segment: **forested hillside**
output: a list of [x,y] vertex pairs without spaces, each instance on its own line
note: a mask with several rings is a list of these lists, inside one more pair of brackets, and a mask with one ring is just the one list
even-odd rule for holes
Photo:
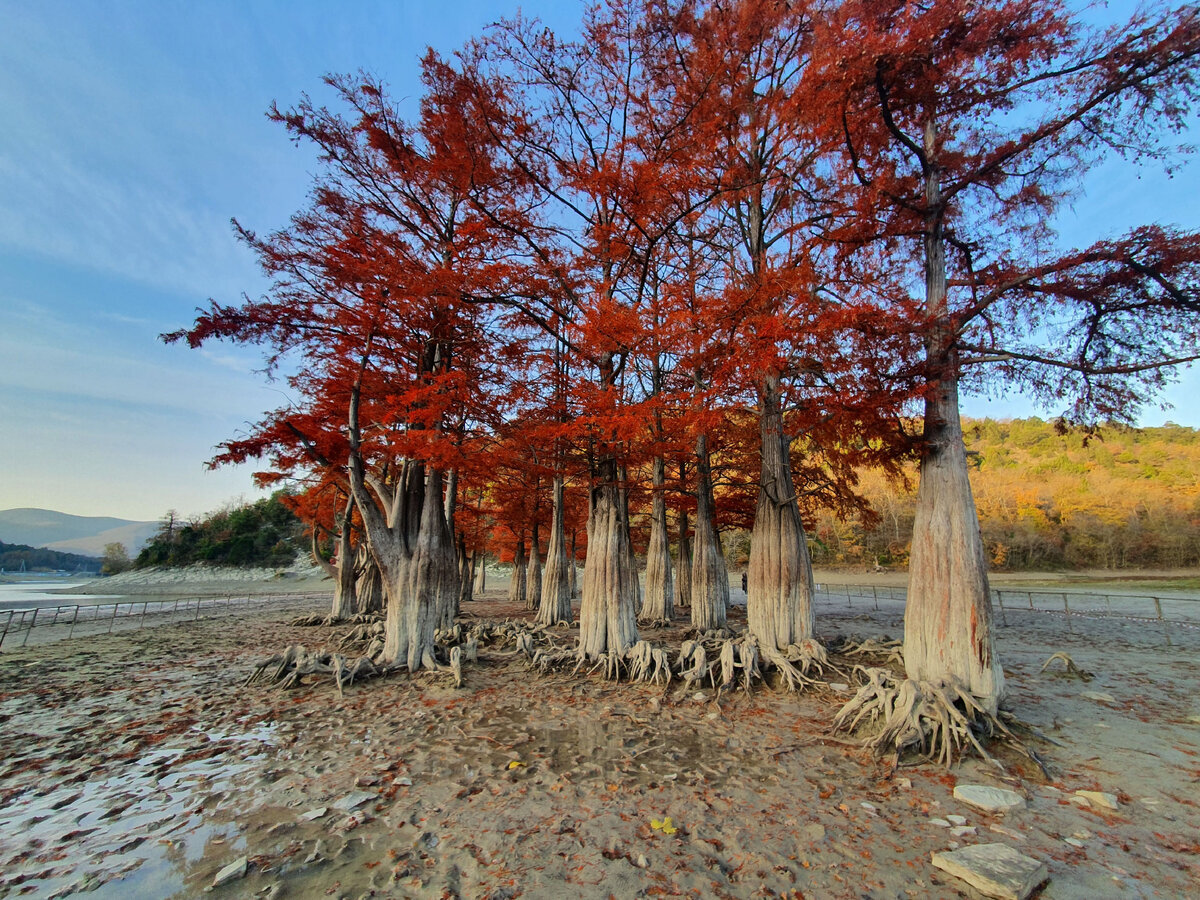
[[200,562],[216,565],[269,567],[287,565],[295,558],[299,542],[303,540],[303,527],[292,511],[285,505],[280,494],[247,505],[223,509],[199,520],[182,522],[172,511],[164,518],[158,532],[138,555],[134,565],[139,568],[153,565],[184,566]]
[[98,572],[101,560],[80,555],[60,552],[43,548],[36,548],[22,544],[11,544],[0,541],[0,569],[10,573],[18,572],[73,571]]
[[[993,566],[1001,569],[1171,567],[1200,566],[1200,431],[1179,426],[1131,430],[1104,429],[1099,437],[1058,433],[1053,423],[1034,418],[1014,421],[966,420],[963,427],[984,541]],[[903,565],[907,560],[915,504],[913,495],[874,473],[864,473],[862,485],[882,520],[874,531],[863,528],[860,517],[844,524],[828,513],[820,513],[812,542],[816,563]]]

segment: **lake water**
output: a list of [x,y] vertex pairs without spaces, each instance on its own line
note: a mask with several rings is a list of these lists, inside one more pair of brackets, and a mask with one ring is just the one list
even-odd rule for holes
[[0,610],[23,609],[42,607],[54,607],[62,605],[93,605],[111,602],[117,595],[74,594],[69,592],[71,588],[76,588],[87,582],[69,580],[63,581],[51,578],[45,578],[32,581],[0,584]]

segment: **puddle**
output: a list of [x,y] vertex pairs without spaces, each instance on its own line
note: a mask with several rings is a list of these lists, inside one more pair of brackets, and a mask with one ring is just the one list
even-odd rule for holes
[[[26,791],[11,798],[0,812],[0,858],[5,872],[0,881],[0,896],[34,892],[39,896],[51,897],[86,891],[96,898],[163,896],[185,889],[198,892],[204,885],[188,883],[197,862],[209,855],[235,857],[245,848],[236,823],[209,812],[214,799],[231,790],[266,759],[264,751],[273,741],[273,726],[266,725],[238,735],[206,733],[207,743],[151,749],[124,764],[117,774],[58,787],[48,791]],[[200,751],[206,758],[188,759]]]

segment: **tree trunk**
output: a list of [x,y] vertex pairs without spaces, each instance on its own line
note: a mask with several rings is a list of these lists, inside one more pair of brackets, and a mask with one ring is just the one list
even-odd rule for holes
[[540,538],[538,524],[535,519],[532,531],[530,551],[527,566],[525,603],[527,611],[538,609],[541,600],[542,588],[542,566],[540,554]]
[[704,434],[697,439],[697,488],[698,504],[695,531],[695,543],[691,582],[692,599],[691,622],[694,628],[702,632],[724,627],[729,600],[729,587],[728,576],[715,523],[715,506],[707,439]]
[[656,456],[653,461],[653,492],[650,535],[647,549],[644,603],[639,618],[640,622],[651,624],[670,624],[673,617],[673,585],[664,490],[665,484],[665,462],[662,456]]
[[433,669],[434,630],[452,623],[453,604],[458,595],[458,572],[455,548],[445,518],[443,500],[441,471],[431,468],[427,476],[420,528],[410,568],[411,574],[410,599],[407,605],[409,638],[408,665],[411,673],[424,666]]
[[465,567],[460,573],[460,583],[459,606],[460,612],[463,604],[474,600],[473,592],[476,579],[476,568],[478,561],[478,552],[467,553],[465,547],[465,539],[460,536],[459,547],[459,556],[465,563]]
[[356,582],[356,597],[357,603],[354,613],[373,613],[385,610],[386,600],[382,578],[378,567],[366,546],[361,545],[355,562]]
[[551,532],[544,575],[541,586],[537,622],[546,625],[554,625],[562,622],[570,624],[572,618],[570,583],[563,518],[564,510],[564,483],[561,475],[556,475],[553,485],[553,500]]
[[[938,683],[954,678],[974,694],[989,713],[995,714],[1004,692],[1004,674],[995,653],[991,623],[992,611],[985,550],[969,480],[959,412],[957,365],[953,334],[947,311],[945,255],[939,171],[930,164],[926,184],[927,215],[925,239],[926,312],[934,323],[926,342],[929,387],[925,401],[924,436],[912,540],[905,619],[904,660],[909,679]],[[936,146],[936,124],[930,115],[925,130],[925,151],[931,160]]]
[[568,581],[570,597],[573,599],[579,595],[577,553],[577,534],[573,531],[571,535],[568,565]]
[[991,602],[986,558],[970,484],[959,415],[957,384],[952,377],[943,377],[927,397],[923,447],[909,567],[909,583],[905,617],[904,660],[909,679],[937,682],[955,678],[983,701],[986,709],[994,714],[1004,691],[1004,674],[994,651]]
[[317,563],[334,582],[334,594],[331,612],[331,617],[336,620],[347,618],[356,612],[355,575],[355,554],[352,542],[352,525],[353,503],[352,496],[348,495],[346,508],[343,513],[339,527],[334,562],[328,562],[321,557],[318,548],[318,528],[314,526],[312,537],[312,556]]
[[684,608],[690,607],[692,590],[692,555],[688,514],[686,509],[680,509],[677,514],[678,520],[678,563],[676,569],[675,588],[677,605]]
[[760,646],[784,650],[813,636],[813,598],[815,591],[813,575],[790,467],[790,442],[783,430],[779,379],[769,375],[760,385],[759,397],[761,463],[760,487],[752,536],[747,582],[747,611],[748,629],[759,641]]
[[486,591],[487,573],[487,556],[485,552],[479,561],[476,570],[476,581],[474,589],[474,593],[481,596]]
[[630,565],[631,555],[621,505],[621,498],[613,465],[611,474],[593,489],[588,525],[588,550],[584,569],[580,619],[580,653],[591,660],[611,651],[622,654],[638,641],[635,613],[638,591],[636,572]]
[[512,573],[510,581],[508,598],[510,602],[524,604],[527,594],[527,561],[523,536],[518,540],[514,554]]

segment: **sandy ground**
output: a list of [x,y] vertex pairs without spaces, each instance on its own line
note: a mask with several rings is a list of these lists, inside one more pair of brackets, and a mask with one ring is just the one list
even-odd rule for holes
[[[535,677],[515,658],[485,650],[459,690],[442,678],[393,676],[350,686],[340,698],[330,682],[317,680],[290,691],[240,684],[262,658],[292,643],[329,644],[334,631],[286,624],[301,608],[291,600],[238,615],[0,652],[0,896],[195,897],[229,864],[247,857],[246,874],[212,890],[212,897],[638,897],[959,897],[964,884],[930,867],[930,852],[973,843],[1001,842],[1046,862],[1050,873],[1042,898],[1188,897],[1200,894],[1200,640],[1195,629],[1179,629],[1171,646],[1145,621],[1090,617],[1010,610],[997,638],[1017,714],[1058,743],[1035,745],[1052,769],[1049,781],[1028,760],[1005,754],[1005,773],[972,759],[949,771],[921,763],[892,769],[825,731],[844,695],[830,689],[795,696],[764,689],[713,699],[713,692],[610,683],[592,678]],[[820,636],[900,634],[896,604],[832,600],[818,606]],[[1013,788],[1028,800],[1028,808],[1001,816],[978,812],[951,797],[956,782]],[[524,615],[493,591],[466,611],[480,619]],[[1096,676],[1088,683],[1039,669],[1058,650]],[[1115,812],[1076,803],[1079,789],[1111,792],[1120,800]],[[683,620],[673,629],[643,635],[677,648]],[[964,816],[967,831],[951,834],[946,816]],[[654,828],[670,815],[673,829]]]

